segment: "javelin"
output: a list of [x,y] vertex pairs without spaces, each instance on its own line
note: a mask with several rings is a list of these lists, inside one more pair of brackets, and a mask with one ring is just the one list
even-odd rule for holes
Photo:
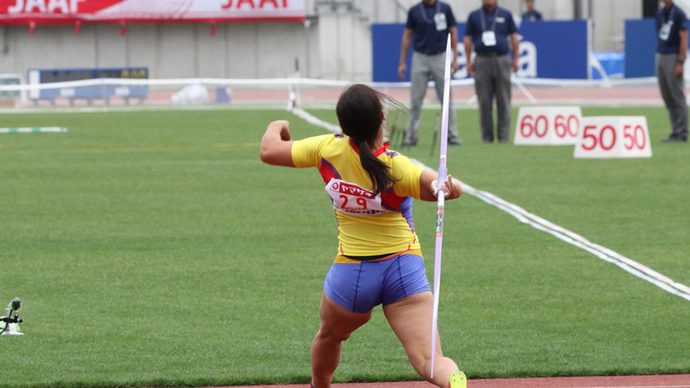
[[447,40],[445,60],[445,67],[442,112],[442,119],[440,147],[440,153],[437,184],[437,194],[438,198],[437,205],[436,232],[433,290],[433,303],[432,326],[431,349],[431,378],[433,378],[434,372],[435,353],[437,340],[437,329],[440,287],[442,252],[443,228],[443,221],[445,201],[445,194],[441,188],[446,179],[447,173],[446,163],[448,128],[448,120],[450,100],[450,80],[451,76],[450,71],[452,55],[450,33]]

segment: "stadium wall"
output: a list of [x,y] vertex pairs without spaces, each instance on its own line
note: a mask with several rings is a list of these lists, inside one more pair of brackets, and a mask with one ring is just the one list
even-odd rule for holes
[[[148,66],[150,78],[218,77],[223,78],[281,78],[299,73],[302,77],[366,81],[372,78],[372,49],[370,23],[391,23],[404,21],[406,9],[419,0],[354,0],[354,12],[346,1],[306,0],[308,23],[290,22],[242,22],[217,24],[215,34],[211,35],[211,25],[204,23],[128,23],[122,36],[119,24],[83,24],[78,34],[73,25],[55,26],[38,25],[31,35],[28,26],[0,26],[0,73],[26,74],[27,68]],[[592,2],[594,51],[622,51],[625,20],[639,18],[642,13],[642,0],[604,0]],[[568,20],[575,14],[574,0],[537,0],[537,5],[549,20]],[[481,4],[480,0],[446,0],[452,5],[459,21],[464,21],[469,13]],[[500,0],[499,4],[517,14],[523,10],[524,0]],[[399,48],[399,39],[389,43]]]
[[[75,33],[75,26],[37,26],[33,34],[29,34],[27,26],[0,26],[0,73],[16,73],[25,77],[28,68],[143,66],[149,67],[150,78],[218,77],[223,78],[278,78],[293,75],[306,61],[305,34],[310,34],[310,42],[318,42],[318,25],[307,30],[302,22],[248,22],[218,24],[215,28],[215,35],[211,35],[211,25],[203,23],[146,23],[128,24],[122,36],[119,24],[83,24],[79,33]],[[311,60],[315,75],[318,74],[318,50],[310,50]]]

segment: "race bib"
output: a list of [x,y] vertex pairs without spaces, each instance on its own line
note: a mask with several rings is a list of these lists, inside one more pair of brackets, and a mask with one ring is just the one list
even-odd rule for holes
[[496,41],[496,36],[494,32],[495,31],[484,31],[482,35],[482,41],[485,46],[495,46],[497,42]]
[[669,39],[670,35],[671,28],[673,24],[673,21],[669,21],[662,26],[659,31],[659,37],[660,39],[665,41]]
[[332,200],[334,209],[349,214],[372,215],[380,214],[385,212],[381,204],[381,195],[379,194],[372,198],[372,192],[355,184],[332,178],[324,188]]
[[437,31],[444,31],[448,29],[447,24],[446,15],[443,13],[437,13],[434,15],[434,19]]

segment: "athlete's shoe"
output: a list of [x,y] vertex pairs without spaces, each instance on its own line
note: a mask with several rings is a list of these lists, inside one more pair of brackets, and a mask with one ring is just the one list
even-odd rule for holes
[[448,386],[448,388],[467,388],[467,379],[465,374],[461,371],[456,371],[451,374],[450,379]]

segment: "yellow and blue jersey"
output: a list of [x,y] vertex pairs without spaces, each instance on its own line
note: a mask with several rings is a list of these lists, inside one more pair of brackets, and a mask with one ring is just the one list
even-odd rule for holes
[[393,185],[375,197],[371,197],[373,185],[369,176],[360,163],[358,147],[346,136],[336,134],[317,136],[293,142],[291,154],[293,162],[297,168],[317,167],[326,185],[325,189],[332,201],[338,230],[339,247],[336,262],[353,262],[346,257],[371,257],[407,251],[421,254],[419,241],[414,228],[412,217],[412,198],[420,198],[420,178],[423,168],[414,164],[406,157],[391,150],[385,146],[374,152],[375,156],[389,166],[391,173],[395,180]]

